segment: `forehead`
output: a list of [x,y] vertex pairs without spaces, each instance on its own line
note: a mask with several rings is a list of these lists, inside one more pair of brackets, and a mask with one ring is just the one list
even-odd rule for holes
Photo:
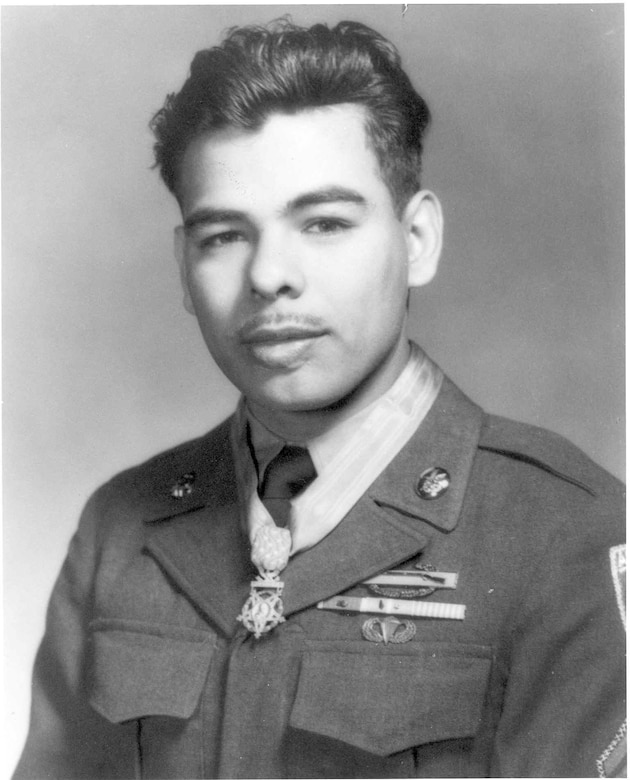
[[344,104],[310,110],[291,115],[274,113],[257,131],[228,130],[195,139],[186,150],[180,169],[178,195],[184,217],[200,205],[240,208],[280,205],[306,192],[326,187],[345,187],[360,191],[368,201],[391,200],[389,192],[381,177],[377,159],[366,134],[364,109],[356,105]]

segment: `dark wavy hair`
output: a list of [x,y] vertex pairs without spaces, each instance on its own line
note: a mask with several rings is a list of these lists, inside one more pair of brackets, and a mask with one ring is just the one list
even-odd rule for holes
[[284,17],[265,26],[236,27],[229,30],[221,45],[197,52],[192,62],[189,76],[181,90],[167,96],[164,106],[154,116],[150,124],[156,139],[154,148],[156,164],[169,190],[177,196],[179,166],[187,147],[195,137],[228,128],[258,130],[272,113],[293,114],[307,109],[349,103],[360,105],[366,109],[366,133],[380,165],[381,173],[399,212],[420,187],[422,139],[430,118],[428,107],[403,70],[397,50],[387,39],[361,23],[344,21],[331,28],[319,23],[309,28],[299,27]]

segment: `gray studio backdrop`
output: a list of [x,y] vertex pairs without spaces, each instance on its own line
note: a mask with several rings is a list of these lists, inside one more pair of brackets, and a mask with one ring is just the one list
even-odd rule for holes
[[26,729],[31,664],[44,619],[45,603],[85,499],[98,484],[116,471],[210,428],[231,411],[236,396],[206,354],[194,320],[183,312],[171,245],[179,213],[151,167],[151,137],[146,124],[167,93],[180,88],[193,52],[217,41],[220,31],[232,24],[262,22],[288,12],[301,24],[354,18],[372,25],[398,44],[408,69],[433,110],[434,122],[427,144],[424,183],[442,198],[446,221],[445,251],[437,280],[413,294],[412,334],[457,382],[488,410],[550,428],[566,436],[618,476],[623,473],[623,206],[622,5],[408,5],[393,5],[5,7],[2,14],[5,528],[7,767],[14,763]]

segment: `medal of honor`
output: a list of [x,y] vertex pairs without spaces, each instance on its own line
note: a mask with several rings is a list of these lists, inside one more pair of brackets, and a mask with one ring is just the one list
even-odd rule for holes
[[260,573],[250,584],[250,593],[237,620],[258,639],[284,621],[282,596],[284,585],[280,578],[280,572],[287,566],[291,545],[291,536],[288,529],[267,525],[259,529],[253,541],[251,558]]
[[271,573],[265,577],[263,573],[250,583],[250,594],[237,619],[257,638],[270,631],[285,620],[282,614],[283,610],[282,595],[284,584],[277,573]]

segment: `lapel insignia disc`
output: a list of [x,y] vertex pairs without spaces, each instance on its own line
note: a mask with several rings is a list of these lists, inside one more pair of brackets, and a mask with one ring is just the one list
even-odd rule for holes
[[283,610],[282,594],[284,585],[277,574],[269,574],[256,577],[250,584],[250,594],[242,609],[237,621],[242,622],[245,628],[259,638],[262,634],[270,631],[285,620],[282,614]]
[[410,641],[416,633],[416,626],[412,621],[408,620],[400,621],[396,617],[391,616],[384,618],[371,618],[364,622],[362,629],[362,633],[365,639],[372,642],[387,644],[391,642],[393,644],[401,644]]
[[446,470],[440,467],[433,467],[426,470],[421,474],[416,490],[420,497],[425,500],[432,500],[438,498],[445,493],[450,484],[450,475]]
[[192,471],[181,476],[170,489],[170,494],[172,498],[179,500],[189,495],[193,492],[193,485],[197,475]]

